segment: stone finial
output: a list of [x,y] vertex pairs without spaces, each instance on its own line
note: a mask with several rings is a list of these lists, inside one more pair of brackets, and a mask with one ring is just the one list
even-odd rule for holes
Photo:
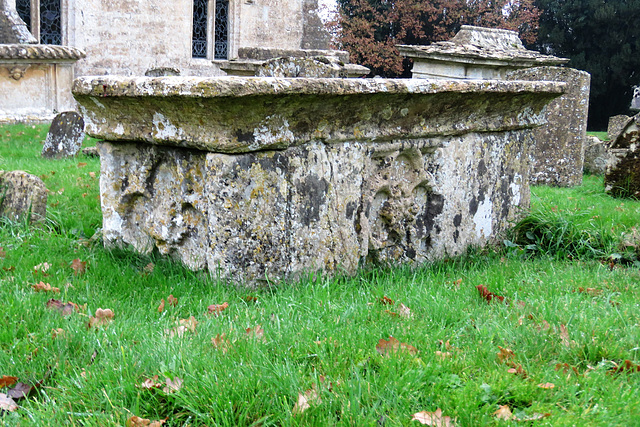
[[38,177],[19,170],[17,171],[0,171],[0,215],[15,221],[22,221],[26,219],[29,222],[39,221],[45,218],[46,214],[47,195],[45,183]]

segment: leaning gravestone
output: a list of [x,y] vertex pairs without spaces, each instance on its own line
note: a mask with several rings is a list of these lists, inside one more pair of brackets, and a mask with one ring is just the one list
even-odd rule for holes
[[630,118],[630,116],[624,115],[617,115],[609,118],[607,132],[607,138],[610,140],[614,140]]
[[629,119],[611,145],[611,154],[607,164],[604,182],[606,192],[615,197],[627,197],[640,198],[640,113],[632,118]]
[[8,217],[12,220],[19,221],[26,220],[30,222],[38,221],[44,219],[46,212],[47,194],[45,185],[39,177],[29,174],[23,171],[0,171],[0,216]]
[[42,150],[42,157],[49,158],[63,158],[76,156],[80,149],[85,135],[84,130],[84,121],[81,115],[75,112],[64,112],[59,114],[54,118]]

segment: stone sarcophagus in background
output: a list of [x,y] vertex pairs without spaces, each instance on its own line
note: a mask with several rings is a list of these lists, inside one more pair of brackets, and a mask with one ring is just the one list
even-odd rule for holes
[[529,204],[529,147],[532,129],[544,122],[544,105],[563,92],[563,83],[527,81],[459,81],[274,78],[198,78],[176,77],[150,78],[97,77],[76,79],[74,93],[86,122],[87,133],[101,139],[101,192],[105,240],[108,245],[130,244],[143,253],[157,248],[195,269],[206,269],[225,278],[246,283],[294,278],[315,271],[352,273],[364,262],[419,263],[462,252],[470,245],[482,245],[497,237]]

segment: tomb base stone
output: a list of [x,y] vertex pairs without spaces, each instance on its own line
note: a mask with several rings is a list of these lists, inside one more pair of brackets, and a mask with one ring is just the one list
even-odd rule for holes
[[529,207],[529,149],[533,129],[544,122],[544,104],[562,92],[562,84],[547,82],[431,82],[426,80],[263,78],[182,79],[178,77],[125,79],[108,77],[76,80],[75,93],[86,120],[88,133],[107,140],[99,145],[102,171],[100,184],[105,244],[132,245],[140,252],[158,251],[178,259],[192,269],[206,269],[219,277],[254,285],[318,272],[352,274],[364,263],[421,263],[464,252],[471,245],[481,246],[495,240]]

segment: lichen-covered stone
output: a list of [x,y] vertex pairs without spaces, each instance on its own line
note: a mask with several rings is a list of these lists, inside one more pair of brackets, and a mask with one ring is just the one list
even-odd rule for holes
[[604,182],[606,192],[615,197],[627,197],[640,198],[640,113],[627,121],[615,140],[611,142],[610,155],[607,165]]
[[47,158],[63,158],[76,156],[80,150],[85,136],[84,129],[84,120],[78,113],[70,111],[58,114],[53,120],[42,149],[42,157]]
[[617,136],[627,123],[631,117],[626,115],[616,115],[609,118],[607,132],[607,138],[610,140],[615,140]]
[[[212,273],[228,279],[251,284],[293,278],[318,271],[353,273],[362,263],[419,263],[463,252],[470,245],[482,245],[497,238],[529,204],[529,152],[532,129],[543,122],[545,103],[562,91],[562,84],[534,82],[446,82],[374,80],[357,83],[344,79],[225,79],[209,80],[133,79],[98,79],[77,81],[77,97],[89,118],[93,135],[110,140],[100,144],[102,205],[104,237],[107,245],[130,244],[143,253],[156,247],[195,269],[208,268]],[[274,142],[252,145],[247,137],[223,140],[240,127],[245,134]],[[163,114],[166,134],[149,137],[155,115]],[[215,108],[218,119],[209,113]]]
[[566,82],[566,93],[552,101],[547,105],[547,124],[537,128],[534,132],[534,146],[531,152],[532,156],[532,164],[531,183],[564,187],[576,186],[582,183],[584,156],[584,142],[586,138],[588,107],[590,88],[590,75],[586,72],[566,67],[537,67],[513,71],[506,77],[516,80],[549,81]]
[[38,177],[25,172],[17,170],[18,171],[0,171],[0,215],[8,218],[14,221],[26,221],[31,222],[43,220],[46,215],[47,193],[46,187],[42,180]]
[[321,56],[317,57],[286,57],[274,58],[266,61],[258,67],[255,75],[258,77],[296,77],[319,78],[344,78],[348,77],[348,73],[344,63],[334,57]]
[[584,167],[583,166],[584,173],[595,175],[604,175],[607,163],[610,156],[609,151],[609,144],[594,136],[587,136],[585,142]]

